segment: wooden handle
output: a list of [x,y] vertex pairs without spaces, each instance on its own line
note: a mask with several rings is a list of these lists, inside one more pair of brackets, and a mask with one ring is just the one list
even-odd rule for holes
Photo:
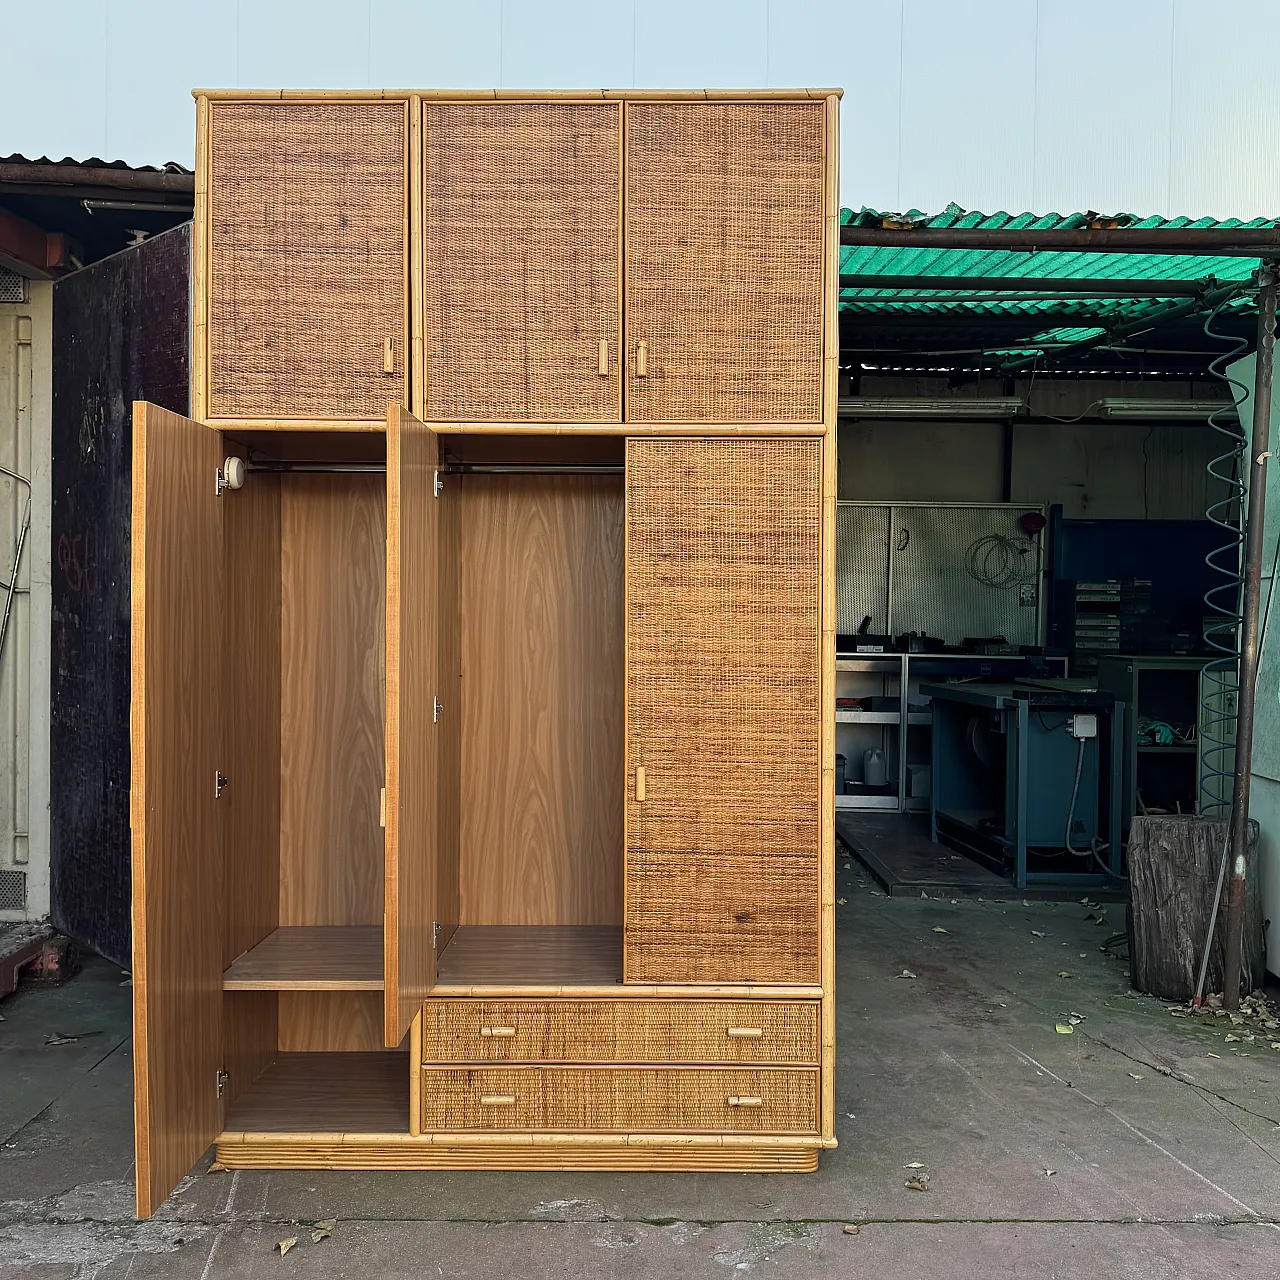
[[383,355],[383,370],[384,374],[393,374],[395,369],[394,341],[389,337],[384,340]]
[[503,1038],[509,1038],[516,1036],[516,1028],[507,1026],[481,1026],[480,1031],[482,1037]]
[[726,1032],[729,1037],[738,1038],[762,1038],[762,1029],[751,1027],[729,1027]]
[[482,1095],[480,1099],[481,1105],[488,1106],[502,1106],[513,1105],[517,1102],[515,1095],[504,1094],[498,1095]]
[[637,348],[636,371],[636,377],[647,377],[647,344],[644,340],[640,340]]
[[602,376],[607,376],[609,372],[609,344],[607,339],[601,339],[599,343],[599,374]]
[[646,789],[645,770],[643,766],[637,766],[635,772],[635,798],[637,802],[643,802],[646,798]]
[[763,1101],[761,1097],[744,1096],[731,1096],[727,1098],[727,1104],[732,1107],[745,1107],[756,1108],[763,1106]]

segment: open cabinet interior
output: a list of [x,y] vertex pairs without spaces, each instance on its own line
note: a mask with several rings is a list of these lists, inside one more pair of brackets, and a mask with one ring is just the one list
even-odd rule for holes
[[456,583],[456,605],[442,592],[441,610],[443,655],[457,646],[457,769],[441,770],[442,788],[459,788],[443,805],[460,815],[456,838],[439,844],[442,923],[435,985],[607,984],[621,981],[624,778],[623,441],[594,437],[539,441],[510,437],[442,437],[446,475],[442,504],[442,553],[457,560],[440,573],[442,583]]

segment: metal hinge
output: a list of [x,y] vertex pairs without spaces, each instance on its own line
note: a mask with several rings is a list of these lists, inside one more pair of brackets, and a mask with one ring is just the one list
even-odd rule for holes
[[432,928],[432,945],[434,950],[437,947],[440,930],[440,926],[438,922],[433,921]]
[[220,798],[223,791],[229,783],[229,779],[219,771],[215,769],[215,799]]
[[440,495],[444,486],[443,477],[441,471],[437,469],[434,473],[433,493],[437,499]]
[[438,722],[445,708],[437,696],[433,696],[433,724]]
[[228,1072],[224,1069],[218,1069],[216,1076],[216,1090],[218,1098],[222,1096],[229,1078]]

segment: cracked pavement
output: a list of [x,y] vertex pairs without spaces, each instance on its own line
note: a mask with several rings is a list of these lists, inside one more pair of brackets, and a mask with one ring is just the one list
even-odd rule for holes
[[[1273,1277],[1280,1257],[1280,1053],[1263,1044],[1225,1043],[1227,1027],[1171,1017],[1162,1003],[1129,992],[1126,967],[1098,947],[1121,921],[1099,928],[1081,904],[888,899],[845,853],[839,857],[837,1150],[825,1154],[815,1175],[303,1171],[206,1173],[211,1152],[149,1223],[133,1220],[130,992],[116,967],[97,959],[61,990],[20,992],[0,1004],[0,1276],[26,1280],[145,1280],[150,1277],[666,1277],[742,1275],[928,1277]],[[332,1237],[312,1242],[310,1223],[335,1218]],[[904,1186],[915,1173],[928,1176],[925,1193]],[[71,1044],[45,1045],[54,1033],[80,1037]],[[282,1258],[276,1243],[290,1236],[299,1242]],[[1064,1036],[1055,1025],[1082,1016]]]

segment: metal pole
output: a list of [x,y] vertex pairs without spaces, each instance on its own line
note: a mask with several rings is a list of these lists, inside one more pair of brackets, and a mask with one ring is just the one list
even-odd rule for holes
[[1247,513],[1233,795],[1231,815],[1232,856],[1227,888],[1227,909],[1224,934],[1224,1007],[1229,1010],[1238,1009],[1241,953],[1246,892],[1246,853],[1249,831],[1250,780],[1257,669],[1265,508],[1266,466],[1268,454],[1276,324],[1277,282],[1276,264],[1268,260],[1258,270],[1258,330],[1253,409],[1251,460]]

